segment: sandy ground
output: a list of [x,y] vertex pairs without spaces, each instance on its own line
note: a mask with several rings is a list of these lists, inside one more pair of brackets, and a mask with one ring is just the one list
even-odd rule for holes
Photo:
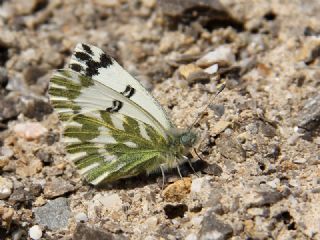
[[[319,132],[320,110],[320,1],[286,0],[220,0],[183,1],[127,0],[29,0],[1,0],[0,6],[0,239],[186,239],[190,240],[205,239],[320,239],[320,139]],[[46,91],[53,70],[66,66],[75,45],[81,41],[98,46],[110,54],[149,89],[167,111],[175,124],[182,128],[188,127],[204,108],[221,83],[226,83],[226,88],[206,109],[202,118],[194,127],[202,139],[197,149],[202,160],[194,158],[195,173],[186,165],[181,166],[183,179],[174,171],[166,173],[166,182],[163,187],[161,174],[134,177],[99,188],[94,188],[83,181],[73,165],[65,157],[65,151],[60,139],[62,129],[57,116],[50,104]],[[218,73],[212,70],[218,66]]]

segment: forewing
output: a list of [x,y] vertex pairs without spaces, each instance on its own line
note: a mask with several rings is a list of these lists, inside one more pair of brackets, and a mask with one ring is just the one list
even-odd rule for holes
[[[102,110],[112,113],[119,113],[136,119],[154,127],[165,136],[166,135],[166,131],[162,125],[151,115],[146,111],[128,98],[113,89],[107,85],[105,85],[98,81],[66,68],[65,70],[60,70],[55,73],[51,79],[50,84],[49,91],[51,103],[58,112],[59,113],[65,113],[82,114],[93,111]],[[147,101],[144,105],[148,105]]]
[[[112,58],[105,53],[100,49],[91,45],[81,43],[77,45],[71,58],[69,67],[75,71],[93,79],[103,85],[107,86],[132,101],[151,115],[164,129],[168,129],[172,128],[172,124],[169,119],[166,113],[157,101],[143,86],[126,71]],[[122,102],[123,108],[126,104],[126,102]]]

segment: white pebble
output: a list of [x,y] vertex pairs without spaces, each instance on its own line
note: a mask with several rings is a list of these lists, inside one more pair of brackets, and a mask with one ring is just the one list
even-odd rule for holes
[[13,184],[11,180],[6,178],[4,178],[0,176],[0,199],[4,199],[8,198],[11,194],[12,192]]
[[42,231],[40,227],[37,225],[35,225],[29,229],[29,234],[30,238],[34,239],[35,240],[41,239],[42,235]]
[[197,60],[196,64],[201,67],[208,67],[212,65],[217,63],[220,65],[232,65],[235,61],[235,56],[232,51],[231,47],[225,45],[219,47],[213,51],[210,52],[206,54],[198,60]]
[[80,212],[76,214],[75,217],[77,223],[81,222],[83,223],[88,221],[88,218],[86,214],[82,212]]
[[25,123],[19,123],[14,126],[14,132],[19,136],[24,138],[28,140],[32,140],[37,139],[42,135],[46,133],[48,130],[39,123],[35,122],[29,122]]
[[205,69],[204,68],[204,72],[208,73],[209,74],[213,74],[217,72],[218,70],[218,64],[215,64],[211,66]]

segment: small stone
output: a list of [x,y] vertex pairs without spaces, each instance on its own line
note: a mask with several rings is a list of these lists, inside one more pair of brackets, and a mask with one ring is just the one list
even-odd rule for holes
[[298,127],[304,130],[312,131],[319,127],[320,125],[320,95],[316,95],[309,98],[306,102],[303,108],[300,112],[298,116]]
[[260,207],[268,205],[271,205],[279,201],[283,198],[283,195],[279,192],[275,191],[265,192],[267,191],[263,192],[251,192],[250,194],[246,195],[243,196],[243,200],[248,208],[255,207]]
[[188,64],[186,65],[182,65],[180,66],[178,72],[179,70],[180,75],[186,79],[190,76],[191,73],[202,71],[202,69],[194,64]]
[[94,0],[94,3],[102,6],[103,7],[116,7],[120,5],[119,0]]
[[183,178],[183,179],[176,181],[175,182],[164,189],[162,194],[166,201],[175,202],[179,202],[183,199],[187,197],[190,192],[191,184],[192,181],[191,178]]
[[33,140],[38,139],[48,131],[48,130],[39,123],[35,122],[29,122],[27,123],[19,123],[15,125],[13,131],[20,137],[22,137],[28,140]]
[[[109,233],[102,229],[96,228],[91,228],[85,224],[84,224],[81,223],[77,224],[76,228],[73,234],[73,238],[71,239],[84,240],[89,240],[89,239],[93,240],[97,239],[102,240],[113,240],[115,239],[112,234]],[[120,239],[120,237],[116,239]]]
[[204,218],[201,225],[202,225],[198,235],[198,239],[201,240],[223,240],[231,238],[233,234],[233,230],[231,226],[228,224],[223,223],[222,221],[218,220],[214,213],[210,210],[204,217]]
[[47,151],[43,149],[39,149],[35,154],[35,156],[41,160],[45,165],[49,165],[53,162],[53,158],[52,154],[47,152]]
[[53,108],[52,107],[48,102],[41,100],[37,99],[37,100],[28,101],[23,112],[24,115],[29,118],[34,118],[39,121],[43,120],[43,117],[53,112]]
[[218,64],[215,64],[211,66],[206,68],[205,70],[204,68],[204,72],[208,73],[209,74],[214,74],[218,72]]
[[0,198],[1,200],[4,199],[8,198],[11,194],[12,192],[13,184],[11,180],[0,176]]
[[0,216],[1,220],[0,224],[2,227],[9,228],[13,219],[13,218],[15,214],[14,210],[13,208],[9,208],[1,206],[0,207]]
[[118,194],[108,193],[97,193],[93,198],[88,204],[88,217],[91,219],[97,217],[97,209],[100,209],[101,213],[104,214],[108,212],[117,212],[121,210],[122,208],[122,201],[119,195]]
[[88,221],[88,219],[87,215],[83,212],[80,212],[75,215],[75,219],[77,223],[84,223]]
[[293,159],[293,163],[298,164],[303,164],[307,162],[308,161],[304,158],[299,158],[297,159]]
[[214,124],[214,126],[212,130],[212,134],[215,136],[221,133],[222,132],[231,125],[231,122],[227,121],[219,120],[218,122]]
[[242,147],[233,137],[225,135],[226,134],[221,134],[219,138],[216,140],[216,144],[218,148],[221,155],[228,159],[232,160],[238,163],[245,161],[246,157],[246,153],[244,149]]
[[251,215],[252,216],[259,216],[268,217],[269,213],[269,210],[264,208],[249,208],[247,211],[247,213]]
[[226,46],[221,46],[217,48],[217,49],[206,54],[197,61],[196,64],[201,67],[208,67],[214,65],[212,64],[217,64],[220,66],[232,66],[235,61],[235,56],[232,51],[231,47],[224,45]]
[[58,196],[60,196],[66,193],[71,192],[75,190],[75,188],[73,185],[61,178],[53,178],[52,180],[47,182],[44,188],[44,193],[45,197],[50,198],[54,198]]
[[199,72],[194,72],[189,75],[187,79],[186,79],[189,84],[190,85],[194,85],[192,84],[199,83],[206,84],[210,82],[210,75],[207,73],[203,71],[197,71]]
[[40,68],[37,66],[31,66],[25,69],[24,68],[23,74],[25,81],[27,85],[32,85],[37,83],[38,78],[39,78],[47,73],[46,72],[44,69]]
[[197,178],[192,181],[191,189],[191,193],[196,194],[200,193],[207,190],[210,190],[211,186],[209,182],[206,177],[201,177],[203,178]]
[[42,163],[39,159],[29,158],[27,159],[19,159],[16,163],[16,174],[20,176],[25,177],[33,176],[42,170]]
[[32,226],[29,230],[29,234],[30,238],[36,240],[41,239],[42,235],[42,231],[39,225],[36,225]]
[[41,207],[35,208],[34,211],[36,222],[41,225],[47,226],[49,229],[54,230],[58,230],[64,228],[66,228],[68,224],[68,218],[69,220],[71,214],[67,201],[67,199],[61,197],[50,201],[48,201],[48,203]]
[[225,108],[224,105],[214,104],[210,104],[209,107],[211,109],[214,111],[215,115],[219,117],[223,116],[224,112],[225,112]]
[[223,171],[221,167],[217,164],[215,163],[211,163],[213,164],[207,164],[207,166],[201,171],[204,173],[211,175],[217,176],[221,176],[221,175]]

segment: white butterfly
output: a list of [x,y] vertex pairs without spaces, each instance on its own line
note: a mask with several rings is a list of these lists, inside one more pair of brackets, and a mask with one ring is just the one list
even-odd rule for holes
[[191,130],[180,130],[175,127],[164,110],[148,91],[113,59],[98,48],[87,44],[77,44],[68,69],[60,70],[54,74],[50,82],[49,94],[52,103],[64,125],[64,140],[69,157],[74,161],[79,170],[91,184],[98,184],[102,182],[109,182],[139,174],[143,172],[150,173],[158,169],[173,168],[183,161],[184,155],[196,142],[198,136]]

